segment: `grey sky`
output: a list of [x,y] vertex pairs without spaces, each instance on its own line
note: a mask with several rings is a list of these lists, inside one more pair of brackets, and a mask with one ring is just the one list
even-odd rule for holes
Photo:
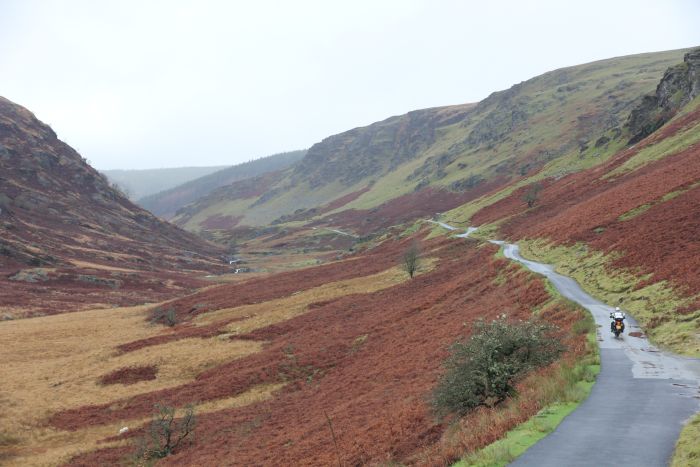
[[700,45],[700,2],[692,0],[658,1],[438,1],[405,0],[385,1],[192,1],[0,0],[0,94],[30,109],[99,169],[233,164],[277,152],[308,147],[326,136],[419,108],[478,101],[493,92],[552,69],[620,55]]

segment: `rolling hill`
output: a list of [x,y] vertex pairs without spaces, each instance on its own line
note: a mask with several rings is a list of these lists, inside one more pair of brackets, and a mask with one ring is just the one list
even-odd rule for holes
[[193,273],[220,269],[220,248],[159,219],[135,205],[111,187],[106,178],[90,167],[78,153],[57,138],[56,134],[27,110],[0,97],[0,304],[5,318],[30,313],[57,313],[72,305],[118,304],[139,303],[185,292],[204,283],[191,277]]
[[537,173],[560,176],[602,163],[621,148],[632,135],[625,124],[631,110],[639,104],[643,96],[653,91],[666,69],[682,61],[684,50],[621,57],[557,70],[518,84],[507,90],[494,93],[479,103],[421,110],[329,137],[311,147],[300,162],[278,173],[243,181],[218,189],[179,212],[172,221],[190,231],[235,230],[246,231],[273,224],[282,229],[311,224],[341,227],[362,235],[418,217],[445,211]]
[[163,218],[170,219],[175,216],[177,212],[185,206],[207,195],[211,192],[220,187],[231,184],[237,181],[255,177],[264,173],[278,171],[286,168],[301,159],[306,153],[305,149],[272,155],[222,169],[160,192],[141,198],[137,202],[146,209]]

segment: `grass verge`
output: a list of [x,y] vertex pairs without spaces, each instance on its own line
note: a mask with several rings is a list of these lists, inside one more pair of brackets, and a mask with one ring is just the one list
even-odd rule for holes
[[564,382],[563,386],[552,388],[550,382],[544,381],[536,381],[550,387],[546,389],[544,393],[551,392],[546,397],[550,402],[534,416],[506,433],[503,438],[481,449],[466,456],[454,465],[455,467],[478,466],[504,466],[511,462],[540,440],[553,431],[563,420],[567,416],[575,410],[581,402],[588,397],[600,369],[599,365],[590,360],[590,365],[583,362],[572,365],[564,365],[558,368],[553,380],[559,382]]
[[670,465],[673,467],[686,467],[700,464],[700,414],[697,414],[683,429],[677,443]]

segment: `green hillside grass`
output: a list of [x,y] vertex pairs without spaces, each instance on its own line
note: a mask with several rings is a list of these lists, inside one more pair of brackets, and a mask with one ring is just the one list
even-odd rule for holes
[[671,467],[686,467],[696,465],[700,460],[700,430],[700,413],[690,420],[684,428],[677,443],[672,459],[670,463]]

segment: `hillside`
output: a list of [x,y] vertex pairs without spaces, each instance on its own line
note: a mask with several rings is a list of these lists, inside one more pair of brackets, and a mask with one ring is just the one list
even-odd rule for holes
[[265,173],[278,171],[286,168],[301,159],[306,153],[305,149],[272,155],[222,169],[148,196],[143,197],[137,201],[139,205],[159,216],[166,219],[170,219],[185,206],[201,198],[206,196],[217,188],[231,184],[237,181],[255,177]]
[[671,51],[616,58],[557,70],[518,84],[507,90],[494,93],[479,103],[421,110],[329,137],[314,145],[299,163],[273,176],[266,176],[221,188],[183,210],[173,220],[190,231],[237,230],[245,232],[274,224],[279,229],[296,229],[308,224],[342,227],[364,236],[387,226],[450,209],[523,179],[547,166],[550,172],[559,176],[601,163],[618,150],[630,136],[625,121],[644,95],[652,92],[667,68],[682,61],[684,51]]
[[55,313],[70,305],[120,304],[139,303],[185,292],[203,284],[191,277],[191,273],[220,269],[219,248],[160,220],[132,203],[111,187],[106,178],[90,167],[78,153],[57,138],[56,134],[27,110],[0,97],[0,307],[5,318],[30,313]]
[[127,193],[132,200],[138,200],[144,197],[169,189],[187,182],[210,174],[217,171],[224,169],[229,166],[214,166],[210,167],[189,167],[167,168],[136,170],[106,170],[100,171],[106,175],[110,182],[117,184],[123,192]]
[[[631,145],[625,146],[607,161],[599,166],[563,177],[534,177],[518,187],[458,208],[447,214],[447,219],[467,225],[479,225],[492,235],[518,240],[530,255],[559,265],[574,276],[595,295],[621,304],[643,323],[648,334],[658,342],[683,353],[700,356],[700,215],[697,209],[700,203],[700,48],[685,55],[684,60],[668,69],[654,92],[644,97],[631,112],[626,124]],[[525,197],[537,186],[533,205],[528,207]]]

